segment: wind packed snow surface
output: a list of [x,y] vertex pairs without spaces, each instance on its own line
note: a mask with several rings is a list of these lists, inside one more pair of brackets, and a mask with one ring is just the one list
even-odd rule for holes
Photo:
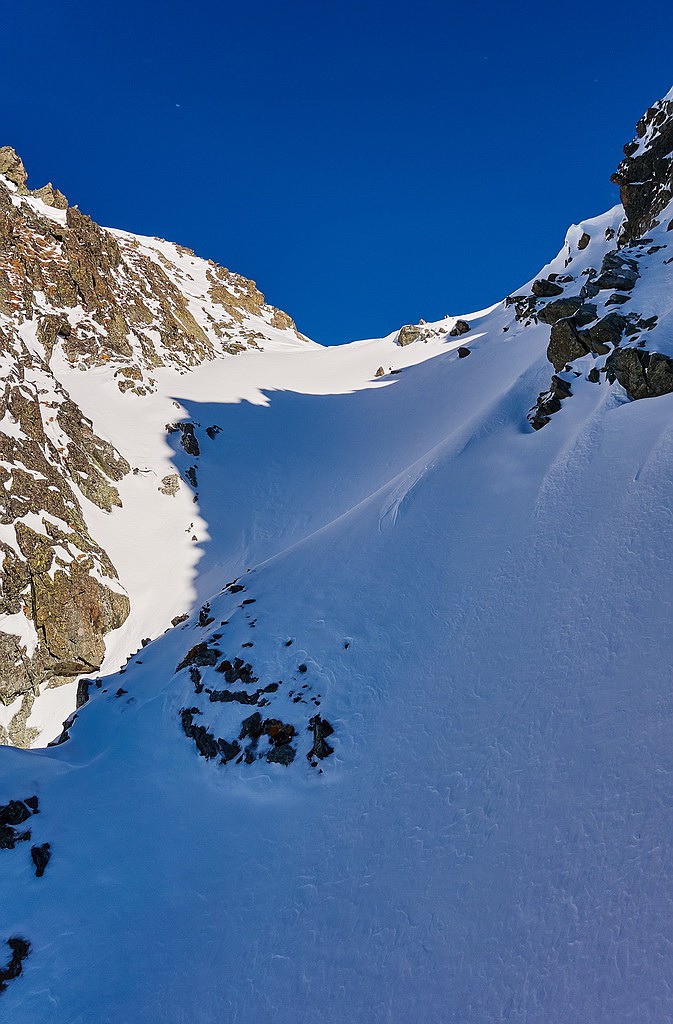
[[[450,337],[453,317],[430,327],[427,340],[399,349],[392,337],[330,349],[282,344],[216,361],[183,376],[160,370],[155,396],[121,396],[103,369],[83,376],[60,366],[59,377],[97,426],[140,471],[121,484],[124,509],[87,512],[132,599],[132,617],[113,639],[107,664],[61,745],[29,751],[1,748],[0,805],[37,795],[40,811],[23,824],[32,840],[1,851],[0,939],[18,935],[32,944],[21,974],[0,998],[2,1018],[15,1024],[171,1024],[345,1022],[640,1024],[673,1020],[673,755],[671,497],[673,490],[673,395],[629,404],[620,386],[575,378],[572,397],[541,432],[531,430],[526,411],[549,382],[548,327],[522,327],[504,304],[469,318],[466,338]],[[575,260],[600,265],[603,232],[620,217],[615,212],[572,231],[591,230],[592,244]],[[165,424],[192,422],[200,454],[189,455]],[[172,497],[156,487],[175,466],[196,475]],[[52,856],[38,879],[29,848],[49,843]],[[329,723],[328,757],[316,754],[316,723]],[[278,723],[255,737],[248,717]],[[117,673],[123,653],[139,648],[141,638],[151,640]],[[254,705],[221,694],[260,692]],[[190,617],[163,632],[180,612]]]

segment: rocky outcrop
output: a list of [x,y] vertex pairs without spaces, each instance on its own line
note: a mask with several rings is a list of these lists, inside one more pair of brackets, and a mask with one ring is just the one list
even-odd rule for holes
[[[90,534],[83,509],[87,500],[107,513],[122,505],[118,484],[130,470],[129,464],[89,421],[50,371],[55,356],[81,371],[108,365],[121,393],[141,397],[153,391],[155,368],[168,365],[182,372],[208,359],[257,347],[267,328],[300,336],[291,317],[267,304],[255,283],[198,257],[183,247],[103,229],[73,205],[51,183],[30,191],[25,167],[13,148],[0,148],[0,526],[4,526],[0,549],[0,701],[14,709],[8,730],[0,726],[0,741],[28,745],[34,736],[27,724],[33,700],[42,685],[56,685],[101,666],[107,633],[123,624],[130,607],[108,555]],[[199,455],[193,424],[179,424],[182,446],[188,454]],[[165,495],[175,495],[181,483],[177,474],[168,474],[159,485]]]
[[610,382],[617,380],[632,399],[638,399],[661,396],[673,392],[673,360],[663,354],[635,348],[620,348],[613,351],[606,361],[607,376]]
[[572,395],[572,391],[570,383],[557,375],[552,375],[549,389],[539,395],[535,406],[528,414],[529,421],[534,430],[539,430],[549,422],[552,416],[561,409],[561,402]]
[[23,970],[23,963],[28,956],[31,950],[31,943],[20,937],[13,937],[7,940],[6,944],[9,948],[10,954],[6,964],[0,968],[0,993],[3,993],[7,988],[9,982],[19,978]]
[[0,174],[15,186],[19,194],[37,198],[47,205],[64,211],[69,206],[66,197],[49,182],[37,190],[28,190],[27,185],[27,172],[21,159],[14,149],[6,146],[0,148]]
[[657,102],[645,113],[636,126],[636,137],[624,147],[625,156],[611,180],[620,186],[620,196],[625,212],[625,219],[619,235],[619,245],[627,245],[642,237],[655,226],[660,215],[673,197],[673,96],[670,94]]
[[[106,512],[121,503],[116,484],[129,470],[129,466],[112,445],[97,435],[92,424],[55,380],[37,348],[29,349],[10,321],[3,331],[0,319],[0,522],[5,528],[0,548],[0,614],[6,617],[0,635],[0,701],[7,705],[24,697],[8,731],[0,739],[26,745],[32,737],[25,724],[35,695],[42,683],[58,684],[99,666],[104,656],[104,635],[124,622],[130,608],[111,561],[88,531],[80,499],[84,496]],[[49,329],[58,329],[56,319]]]
[[531,290],[533,295],[539,298],[549,298],[561,295],[563,292],[563,288],[555,282],[545,278],[534,280]]
[[[0,310],[16,322],[35,322],[48,361],[55,346],[59,346],[67,361],[81,369],[108,364],[114,367],[120,391],[144,396],[156,387],[152,372],[161,365],[185,369],[221,355],[259,347],[265,326],[301,337],[291,316],[267,304],[256,284],[212,262],[203,262],[207,283],[205,292],[195,294],[191,269],[197,261],[190,249],[160,241],[143,243],[134,236],[103,229],[75,207],[69,206],[63,195],[50,184],[32,192],[26,188],[26,170],[15,151],[7,147],[0,149]],[[23,196],[39,200],[54,211],[41,213],[38,204],[20,201]]]
[[422,333],[420,326],[416,325],[404,325],[399,331],[397,337],[397,344],[402,347],[404,347],[417,341],[418,341]]

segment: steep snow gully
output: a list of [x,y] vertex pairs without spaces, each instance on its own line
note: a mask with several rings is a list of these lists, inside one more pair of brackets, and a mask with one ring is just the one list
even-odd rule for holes
[[[131,601],[131,615],[109,641],[102,672],[39,698],[32,719],[50,740],[67,693],[81,704],[57,746],[0,750],[0,939],[24,942],[0,955],[0,1014],[15,1024],[95,1024],[256,1022],[508,1022],[657,1024],[673,1020],[673,691],[672,686],[673,393],[637,402],[605,368],[619,345],[585,329],[615,308],[635,311],[620,347],[670,354],[670,209],[666,205],[641,248],[636,282],[601,282],[598,273],[624,224],[623,207],[572,228],[561,252],[520,295],[477,314],[419,326],[415,342],[400,346],[398,335],[327,349],[289,336],[179,372],[159,367],[152,395],[120,394],[111,367],[77,371],[56,351],[51,369],[98,430],[137,469],[118,485],[123,505],[108,512],[86,505],[89,527],[112,560]],[[533,429],[529,411],[550,386],[550,326],[538,313],[597,281],[563,319],[575,353],[556,374],[569,386],[541,429]],[[158,489],[170,473],[179,474],[175,494]]]

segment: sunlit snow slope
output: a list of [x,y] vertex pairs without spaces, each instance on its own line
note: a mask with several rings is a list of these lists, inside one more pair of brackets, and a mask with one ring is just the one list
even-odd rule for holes
[[[0,804],[37,795],[40,811],[21,824],[33,837],[1,853],[0,938],[21,937],[32,944],[21,973],[0,997],[0,1010],[12,1024],[171,1024],[345,1022],[640,1024],[673,1020],[673,787],[672,594],[673,394],[631,403],[620,384],[590,373],[606,358],[591,351],[560,373],[573,389],[542,430],[534,431],[526,414],[550,382],[549,329],[504,304],[463,319],[470,330],[455,335],[456,318],[423,327],[418,341],[400,348],[394,336],[330,349],[290,342],[215,360],[184,374],[159,369],[154,395],[120,396],[110,372],[51,364],[60,382],[138,471],[120,483],[123,509],[91,512],[91,527],[118,569],[132,608],[62,745],[28,751],[1,748]],[[572,275],[571,290],[613,249],[624,211],[620,208],[573,228],[560,255],[540,275]],[[657,314],[664,353],[670,289],[665,218],[661,220],[629,298],[642,316]],[[199,454],[186,452],[170,421],[193,423]],[[36,878],[29,847],[48,843],[52,854],[43,877]],[[177,467],[184,481],[174,497],[157,491],[157,482]],[[56,709],[43,702],[36,710],[50,726]],[[112,670],[146,638],[151,640],[118,672]],[[609,291],[591,298],[603,316]],[[273,724],[255,736],[254,714]],[[190,617],[164,632],[180,612]]]

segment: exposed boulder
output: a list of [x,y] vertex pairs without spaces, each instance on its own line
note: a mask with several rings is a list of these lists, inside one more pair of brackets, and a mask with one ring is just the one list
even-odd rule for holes
[[626,257],[618,250],[613,250],[605,255],[602,264],[600,273],[594,283],[600,289],[615,289],[621,291],[630,291],[634,287],[639,275],[638,268],[636,260]]
[[403,347],[417,341],[421,335],[421,328],[417,325],[404,325],[399,331],[397,337],[397,344]]
[[211,647],[205,642],[201,642],[190,649],[181,661],[176,668],[176,673],[187,667],[194,666],[214,666],[219,660],[221,656],[220,650],[215,647]]
[[575,359],[580,358],[590,352],[597,354],[607,354],[612,346],[618,345],[627,326],[628,320],[618,312],[609,314],[599,320],[597,318],[597,307],[591,303],[584,303],[577,307],[572,315],[555,320],[552,327],[547,355],[557,371]]
[[539,309],[537,313],[538,319],[544,323],[552,325],[559,320],[569,317],[576,313],[582,306],[584,302],[583,298],[576,296],[560,298],[546,304]]
[[550,388],[539,395],[536,404],[529,414],[528,418],[534,430],[539,430],[549,422],[552,415],[561,410],[561,402],[572,395],[571,383],[554,374],[551,379]]
[[0,993],[4,992],[7,988],[8,982],[16,979],[21,975],[23,968],[23,963],[28,956],[31,950],[31,943],[24,939],[19,937],[13,937],[7,940],[7,945],[11,951],[11,955],[5,966],[0,968]]
[[459,337],[470,332],[471,329],[469,323],[464,320],[458,319],[449,332],[449,336],[454,337]]
[[607,354],[612,346],[618,346],[628,322],[625,316],[618,313],[611,313],[600,319],[597,323],[581,332],[581,338],[595,354]]
[[51,858],[51,847],[49,842],[31,848],[31,856],[35,869],[36,877],[42,877]]
[[329,756],[334,752],[334,748],[326,742],[326,738],[334,734],[334,729],[330,722],[319,715],[315,715],[309,721],[308,728],[313,732],[313,743],[307,757],[310,762],[314,759],[322,760]]
[[606,360],[606,367],[608,379],[611,383],[617,380],[633,400],[651,397],[658,397],[673,392],[673,360],[663,354],[635,348],[616,348]]
[[580,358],[588,353],[589,347],[583,340],[578,328],[571,318],[564,318],[555,322],[552,327],[547,353],[547,357],[557,371],[562,370],[566,364],[570,363],[575,359]]
[[563,294],[563,289],[560,285],[545,278],[541,278],[534,281],[531,289],[534,296],[541,298],[552,298]]

